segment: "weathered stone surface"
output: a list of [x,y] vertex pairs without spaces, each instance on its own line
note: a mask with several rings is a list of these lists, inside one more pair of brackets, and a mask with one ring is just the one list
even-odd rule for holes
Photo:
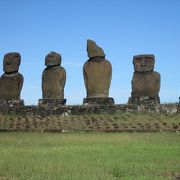
[[66,104],[66,99],[40,99],[38,104],[40,107],[49,108],[57,108],[61,106]]
[[20,95],[23,83],[23,77],[20,73],[12,74],[6,74],[6,73],[2,75],[0,79],[0,99],[20,99]]
[[[54,63],[58,61],[55,61],[56,57],[59,57],[59,54],[53,52],[53,54],[54,58],[52,58],[48,59],[47,68],[43,71],[42,78],[42,85],[43,99],[64,99],[64,90],[66,79],[66,72],[64,68],[59,66],[61,64],[59,63]],[[51,62],[52,59],[52,64]]]
[[[121,112],[132,113],[142,112],[167,114],[172,114],[179,113],[179,105],[177,104],[160,104],[154,107],[146,108],[146,106],[133,104],[118,104],[114,105],[108,105],[88,106],[83,105],[65,106],[55,106],[51,107],[47,106],[0,106],[0,115],[3,114],[13,114],[27,116],[25,115],[32,116],[45,117],[54,115],[57,116],[75,115],[90,114],[98,113],[96,114],[103,113],[117,113]],[[2,102],[1,100],[0,103]]]
[[137,72],[144,72],[153,71],[154,67],[155,60],[155,56],[151,54],[145,54],[143,55],[137,55],[133,57],[134,70]]
[[[87,43],[87,49],[89,60],[88,59],[84,65],[83,70],[83,72],[85,85],[87,93],[87,96],[85,100],[84,98],[84,103],[90,102],[88,103],[93,104],[92,100],[93,101],[94,99],[94,104],[97,104],[98,101],[101,105],[102,104],[101,102],[105,101],[103,98],[107,99],[109,96],[109,90],[111,82],[112,74],[112,68],[111,63],[107,60],[105,59],[105,55],[102,49],[103,48],[98,47],[94,41],[90,40],[88,40]],[[97,101],[97,98],[102,98],[102,100]],[[90,100],[88,99],[91,98]]]
[[20,64],[21,58],[19,53],[9,53],[4,56],[3,67],[3,69],[5,73],[0,77],[0,99],[3,100],[10,100],[15,101],[20,99],[20,94],[22,89],[23,83],[23,77],[18,71]]
[[[128,104],[121,104],[117,105],[113,105],[83,106],[85,105],[77,106],[62,106],[58,107],[30,106],[10,106],[6,107],[0,106],[0,131],[33,131],[48,132],[52,132],[81,131],[83,132],[91,130],[95,131],[116,132],[122,132],[126,131],[131,132],[137,131],[138,132],[148,132],[169,131],[176,132],[180,131],[180,125],[176,118],[170,123],[167,121],[158,121],[157,119],[153,119],[147,123],[137,117],[133,124],[131,118],[133,114],[139,112],[158,113],[173,116],[169,114],[173,114],[178,113],[177,108],[178,104],[164,104],[158,105],[154,108],[150,108],[146,109],[143,105]],[[124,121],[121,116],[117,115],[121,112],[127,112],[127,115],[124,113],[125,117],[127,116],[127,121]],[[95,116],[92,114],[98,114]],[[109,114],[112,113],[112,115]]]
[[88,104],[86,105],[94,105],[92,106],[97,105],[114,105],[114,100],[115,99],[106,97],[104,98],[84,98],[83,103],[84,105]]
[[55,52],[51,52],[46,56],[45,60],[45,64],[47,67],[52,66],[60,66],[61,64],[61,55]]
[[146,96],[136,97],[133,96],[129,98],[128,103],[129,104],[136,104],[139,112],[153,112],[153,111],[155,112],[157,108],[155,107],[160,103],[160,99],[159,96],[155,97],[150,97]]
[[11,108],[11,107],[14,108],[12,107],[19,108],[24,106],[24,101],[19,99],[9,99],[11,100],[5,99],[0,99],[0,108],[6,107]]
[[132,81],[132,96],[137,97],[147,96],[151,98],[158,97],[160,89],[160,74],[156,72],[152,71],[154,72],[143,72],[145,73],[134,72],[134,73]]
[[89,58],[98,57],[103,57],[104,59],[105,55],[103,49],[97,45],[94,41],[90,40],[87,40],[87,50],[88,56]]
[[3,69],[5,73],[9,73],[18,72],[19,66],[20,66],[21,58],[20,54],[16,52],[11,52],[13,53],[9,53],[5,54],[3,62]]
[[159,93],[160,89],[160,74],[157,72],[153,71],[154,65],[155,60],[154,55],[137,55],[139,56],[134,56],[133,60],[134,68],[135,71],[133,77],[131,84],[132,82],[132,91],[131,96],[129,99],[128,103],[142,104],[147,107],[149,106],[150,107],[154,106],[160,103]]
[[85,85],[87,92],[87,98],[88,98],[97,97],[95,98],[102,97],[108,97],[109,95],[109,90],[111,82],[112,72],[112,68],[110,62],[102,58],[98,57],[90,59],[84,64],[83,71]]
[[176,173],[174,180],[180,180],[180,173]]

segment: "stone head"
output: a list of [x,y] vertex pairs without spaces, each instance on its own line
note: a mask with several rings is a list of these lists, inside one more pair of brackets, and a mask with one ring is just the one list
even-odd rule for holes
[[105,54],[102,48],[98,46],[97,45],[94,41],[90,40],[87,40],[87,49],[88,57],[91,58],[96,57],[100,57],[105,58]]
[[50,52],[45,58],[45,65],[48,67],[56,66],[60,66],[61,64],[61,55],[55,52]]
[[137,72],[144,72],[153,71],[155,62],[155,56],[151,54],[147,54],[143,55],[137,55],[133,57],[134,70]]
[[3,61],[3,68],[4,72],[9,73],[18,72],[21,60],[21,57],[19,53],[15,52],[13,52],[5,54]]

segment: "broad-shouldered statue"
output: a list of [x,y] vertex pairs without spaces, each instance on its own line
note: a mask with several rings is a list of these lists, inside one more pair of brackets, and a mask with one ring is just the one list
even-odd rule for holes
[[91,40],[87,40],[87,51],[89,59],[86,61],[83,67],[83,71],[84,81],[87,93],[87,97],[84,99],[84,103],[91,104],[113,104],[114,100],[111,98],[109,98],[109,91],[111,82],[112,74],[112,68],[111,63],[107,60],[105,58],[105,54],[102,48],[98,46],[97,46],[95,42]]
[[133,57],[134,73],[132,81],[132,89],[131,98],[129,99],[129,103],[146,104],[150,103],[150,104],[154,105],[160,103],[159,93],[160,89],[160,75],[158,72],[154,71],[155,57],[155,56],[151,54],[148,54],[144,55],[137,55]]
[[65,69],[61,66],[61,55],[55,52],[50,52],[45,58],[45,63],[46,67],[43,72],[42,77],[42,95],[43,99],[41,100],[40,104],[43,103],[48,104],[46,103],[53,104],[65,104],[64,94],[64,90],[66,79],[66,73]]
[[5,54],[3,61],[3,69],[4,73],[0,78],[0,99],[8,104],[9,103],[19,104],[23,105],[24,103],[24,102],[20,100],[20,96],[24,80],[22,74],[21,74],[18,72],[21,61],[21,56],[19,53],[15,52],[13,52]]

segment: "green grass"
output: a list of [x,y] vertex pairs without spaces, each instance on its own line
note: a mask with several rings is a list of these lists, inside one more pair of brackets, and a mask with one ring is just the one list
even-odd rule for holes
[[0,180],[8,179],[39,180],[111,180],[122,179],[137,180],[172,179],[176,173],[180,173],[180,134],[176,133],[95,133],[69,133],[61,134],[39,133],[0,133]]

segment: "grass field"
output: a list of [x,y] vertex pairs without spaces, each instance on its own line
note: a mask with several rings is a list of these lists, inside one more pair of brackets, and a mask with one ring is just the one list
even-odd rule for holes
[[175,176],[180,173],[180,134],[176,133],[65,133],[61,134],[39,133],[0,133],[0,180],[10,179],[11,180],[22,179],[27,180],[79,180],[112,180],[121,179],[138,180],[171,179]]

